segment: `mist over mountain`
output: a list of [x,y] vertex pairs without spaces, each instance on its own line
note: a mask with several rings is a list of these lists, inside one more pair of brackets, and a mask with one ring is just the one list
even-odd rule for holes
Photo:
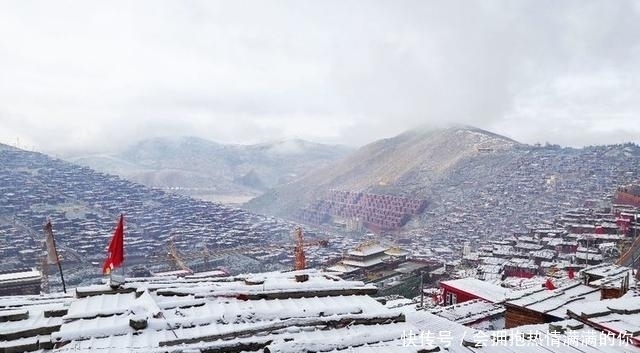
[[347,146],[327,145],[296,139],[249,145],[228,145],[194,137],[166,137],[144,140],[130,146],[117,153],[67,156],[67,160],[153,187],[163,188],[200,198],[228,203],[238,203],[259,195],[269,188],[284,184],[303,176],[311,170],[323,166],[340,158],[351,150]]

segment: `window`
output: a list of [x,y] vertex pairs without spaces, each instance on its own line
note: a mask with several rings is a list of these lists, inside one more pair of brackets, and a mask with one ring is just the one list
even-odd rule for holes
[[457,295],[454,293],[450,293],[450,292],[446,294],[445,301],[445,305],[453,305],[457,303]]

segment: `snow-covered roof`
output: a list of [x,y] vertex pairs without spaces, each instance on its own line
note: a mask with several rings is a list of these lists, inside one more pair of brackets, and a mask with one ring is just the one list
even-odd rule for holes
[[640,296],[636,293],[630,291],[624,296],[614,299],[609,299],[591,303],[584,305],[575,304],[567,306],[568,315],[585,321],[590,325],[600,327],[615,334],[630,334],[636,345],[640,344],[640,314]]
[[32,269],[28,271],[15,272],[7,273],[0,274],[0,284],[8,282],[14,282],[26,280],[30,280],[39,279],[41,276],[41,272],[36,269]]
[[427,269],[428,267],[426,264],[418,262],[407,261],[402,263],[396,268],[395,267],[394,272],[406,274],[408,274],[416,271],[423,270]]
[[348,251],[348,254],[352,256],[368,256],[380,253],[387,251],[390,247],[384,247],[376,243],[365,243],[358,246],[354,249]]
[[520,268],[522,268],[537,269],[538,267],[534,261],[529,259],[517,258],[511,258],[503,265],[506,266]]
[[[0,351],[5,348],[20,344],[20,341],[16,342],[11,338],[17,338],[24,337],[25,339],[35,335],[31,332],[36,328],[38,329],[38,334],[43,335],[48,332],[52,332],[59,328],[63,321],[59,314],[57,315],[51,314],[60,312],[64,313],[70,302],[73,300],[70,295],[55,294],[44,297],[38,295],[28,296],[10,296],[0,297],[0,316],[5,316],[0,322]],[[18,310],[26,314],[16,318],[8,318],[11,312],[16,313]]]
[[377,265],[383,262],[383,258],[377,257],[379,258],[375,258],[364,260],[345,259],[341,261],[344,265],[361,268],[362,267],[369,267]]
[[349,266],[340,262],[334,265],[327,268],[325,269],[330,272],[335,272],[341,274],[346,274],[354,272],[360,269],[359,267],[351,266]]
[[499,286],[495,284],[484,281],[472,277],[463,278],[441,282],[441,285],[450,287],[462,291],[493,303],[503,302],[510,294],[510,290]]
[[387,255],[394,256],[406,256],[410,254],[411,254],[411,252],[407,250],[397,247],[392,247],[385,251],[386,256]]
[[449,353],[467,353],[471,352],[482,353],[582,353],[590,352],[627,353],[640,352],[640,348],[624,340],[625,337],[607,336],[606,332],[600,332],[590,326],[573,319],[546,324],[526,325],[508,330],[486,331],[476,331],[465,336],[466,344],[479,343],[485,345],[481,347],[474,347],[458,345],[449,349]]
[[432,309],[430,312],[436,315],[461,324],[469,324],[503,314],[505,312],[505,308],[501,305],[487,302],[487,301],[477,299],[453,305]]
[[489,265],[502,265],[508,261],[507,259],[496,257],[483,257],[482,260],[483,263]]
[[[413,305],[390,309],[361,291],[368,286],[359,281],[345,281],[323,271],[298,272],[248,274],[225,278],[190,279],[178,278],[138,279],[115,291],[105,284],[78,289],[76,298],[56,294],[22,297],[0,297],[0,311],[22,314],[28,311],[28,317],[1,323],[0,328],[0,350],[10,351],[127,353],[132,352],[209,352],[218,351],[237,352],[264,351],[290,353],[307,352],[414,353],[428,351],[521,353],[576,352],[575,347],[551,347],[540,338],[534,346],[499,345],[492,339],[497,333],[472,329],[425,311],[417,311]],[[584,352],[640,352],[637,347],[618,345],[625,350],[592,344]],[[467,343],[479,337],[489,338],[486,347],[467,347]],[[550,337],[548,325],[539,325],[534,329],[543,337]],[[297,282],[295,275],[309,275],[309,282]],[[561,334],[561,343],[567,339]]]
[[514,292],[514,296],[507,301],[506,304],[524,308],[537,312],[551,315],[560,318],[567,318],[566,306],[571,303],[587,303],[600,300],[601,294],[599,288],[595,288],[582,284],[577,279],[564,286],[551,290],[541,286],[536,289],[529,291]]
[[530,253],[534,258],[538,258],[550,260],[554,258],[556,256],[555,251],[547,249],[543,249],[541,250],[535,251],[531,251]]
[[601,264],[583,269],[581,273],[589,275],[589,285],[595,287],[620,288],[627,279],[629,282],[627,286],[634,287],[636,283],[636,280],[632,269],[628,267],[611,264]]
[[625,235],[623,234],[600,234],[582,233],[577,236],[577,239],[582,240],[620,240],[624,239]]
[[603,255],[598,253],[586,252],[580,251],[580,248],[575,254],[576,259],[594,261],[603,261],[604,259]]
[[626,276],[629,269],[628,267],[618,265],[609,263],[604,263],[585,268],[580,272],[582,273],[601,278],[602,277],[610,277],[608,278]]
[[213,277],[223,277],[228,275],[229,274],[224,271],[220,270],[211,270],[213,271],[199,272],[193,274],[187,275],[186,274],[185,278],[190,279],[200,278]]
[[525,242],[520,242],[515,245],[515,248],[519,249],[532,250],[539,250],[544,248],[544,246],[540,244],[537,244]]

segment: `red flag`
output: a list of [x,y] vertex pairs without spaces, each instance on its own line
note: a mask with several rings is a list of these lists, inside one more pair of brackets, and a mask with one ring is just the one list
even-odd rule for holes
[[121,214],[119,221],[113,236],[109,245],[109,249],[108,250],[109,254],[103,266],[103,274],[109,274],[114,268],[119,266],[123,263],[124,259],[124,250],[123,241],[124,237],[123,224],[123,215]]
[[546,288],[550,290],[552,290],[556,289],[556,287],[552,282],[550,278],[547,278],[545,285]]
[[569,279],[574,279],[575,275],[573,268],[570,268],[568,272],[568,275]]

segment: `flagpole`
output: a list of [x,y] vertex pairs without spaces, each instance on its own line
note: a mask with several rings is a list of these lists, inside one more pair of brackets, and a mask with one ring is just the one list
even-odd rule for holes
[[124,255],[124,233],[125,228],[124,219],[124,213],[121,212],[121,218],[123,219],[122,226],[123,249],[122,250],[123,255],[122,268],[122,278],[123,284],[125,281],[125,274],[126,258]]
[[[60,260],[58,255],[57,248],[55,242],[55,236],[54,236],[50,219],[48,219],[45,227],[46,228],[44,229],[49,231],[47,232],[51,237],[51,239],[53,247],[53,251],[55,256],[55,260],[58,265],[59,271],[60,271],[61,279],[62,284],[64,293],[66,293],[66,287]],[[46,236],[45,239],[46,241]]]
[[108,270],[110,286],[115,289],[117,287],[121,285],[123,280],[119,280],[116,276],[116,281],[114,284],[113,273],[117,267],[122,267],[122,275],[124,278],[124,244],[123,246],[124,238],[124,220],[123,213],[121,213],[117,226],[108,248],[108,256],[103,266],[103,274],[106,274]]
[[56,258],[58,266],[60,272],[63,289],[64,293],[66,293],[66,287],[65,283],[62,269],[60,260],[58,255],[57,250],[55,243],[55,238],[53,235],[53,233],[51,233],[54,247]]

